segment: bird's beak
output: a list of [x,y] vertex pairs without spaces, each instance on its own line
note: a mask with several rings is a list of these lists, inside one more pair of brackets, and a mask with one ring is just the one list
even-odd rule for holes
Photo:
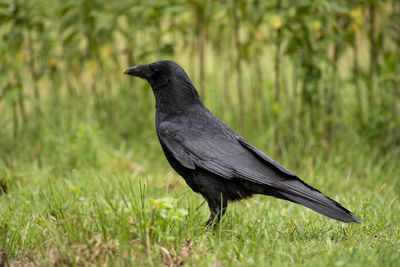
[[132,76],[136,76],[144,79],[148,79],[147,78],[149,74],[149,69],[148,65],[136,65],[138,66],[134,66],[130,67],[123,72],[123,74],[131,75]]

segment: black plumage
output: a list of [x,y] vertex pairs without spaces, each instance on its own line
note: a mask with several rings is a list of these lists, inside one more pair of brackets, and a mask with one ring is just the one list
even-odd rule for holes
[[170,61],[161,61],[146,65],[141,65],[128,68],[124,73],[129,75],[141,77],[150,83],[156,99],[156,131],[164,153],[171,166],[183,177],[192,190],[200,194],[207,200],[211,213],[207,225],[217,223],[225,212],[228,202],[248,197],[254,194],[268,195],[298,203],[326,216],[344,222],[359,222],[355,216],[337,202],[325,196],[315,189],[298,178],[295,174],[278,163],[245,140],[229,127],[210,112],[203,104],[195,88],[184,70],[177,63]]

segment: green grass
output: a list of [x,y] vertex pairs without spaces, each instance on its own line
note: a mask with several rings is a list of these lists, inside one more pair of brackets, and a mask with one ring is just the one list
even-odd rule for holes
[[[327,152],[316,145],[305,145],[306,156],[297,162],[301,164],[295,167],[289,150],[279,157],[281,161],[306,181],[341,203],[357,215],[362,224],[346,224],[331,220],[298,205],[264,196],[258,196],[230,205],[226,215],[214,233],[205,231],[204,224],[208,216],[208,207],[202,198],[191,191],[181,178],[170,169],[159,147],[153,129],[149,127],[134,138],[123,141],[113,130],[89,119],[82,118],[70,129],[61,125],[42,125],[40,134],[36,139],[27,134],[21,135],[11,150],[0,159],[0,176],[7,181],[8,193],[0,196],[0,244],[6,244],[5,250],[10,264],[36,264],[42,266],[67,265],[168,265],[177,264],[223,266],[227,265],[290,266],[294,265],[317,266],[395,266],[400,264],[399,168],[398,151],[393,149],[385,153],[380,152],[372,145],[359,140],[353,142],[346,140],[334,146]],[[249,137],[251,141],[268,153],[268,148],[262,140]]]

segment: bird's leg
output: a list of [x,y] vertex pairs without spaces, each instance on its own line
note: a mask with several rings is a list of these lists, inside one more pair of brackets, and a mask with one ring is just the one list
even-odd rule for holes
[[207,198],[207,200],[211,214],[206,224],[206,227],[211,227],[211,226],[215,229],[216,226],[220,221],[222,217],[225,213],[227,208],[227,202],[222,196],[222,192],[219,200],[214,198],[211,199]]

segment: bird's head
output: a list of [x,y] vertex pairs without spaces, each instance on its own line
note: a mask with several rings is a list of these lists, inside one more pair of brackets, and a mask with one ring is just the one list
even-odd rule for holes
[[183,69],[176,63],[172,61],[166,60],[164,61],[158,61],[150,64],[133,66],[126,69],[123,73],[128,75],[133,76],[139,77],[145,79],[152,85],[157,85],[158,82],[164,85],[173,79],[181,79],[190,81],[187,75]]
[[201,102],[199,95],[185,71],[176,62],[165,60],[167,61],[160,61],[145,65],[139,65],[130,67],[123,72],[125,74],[142,78],[147,80],[150,84],[155,95],[157,102],[167,102],[172,105],[196,104]]

